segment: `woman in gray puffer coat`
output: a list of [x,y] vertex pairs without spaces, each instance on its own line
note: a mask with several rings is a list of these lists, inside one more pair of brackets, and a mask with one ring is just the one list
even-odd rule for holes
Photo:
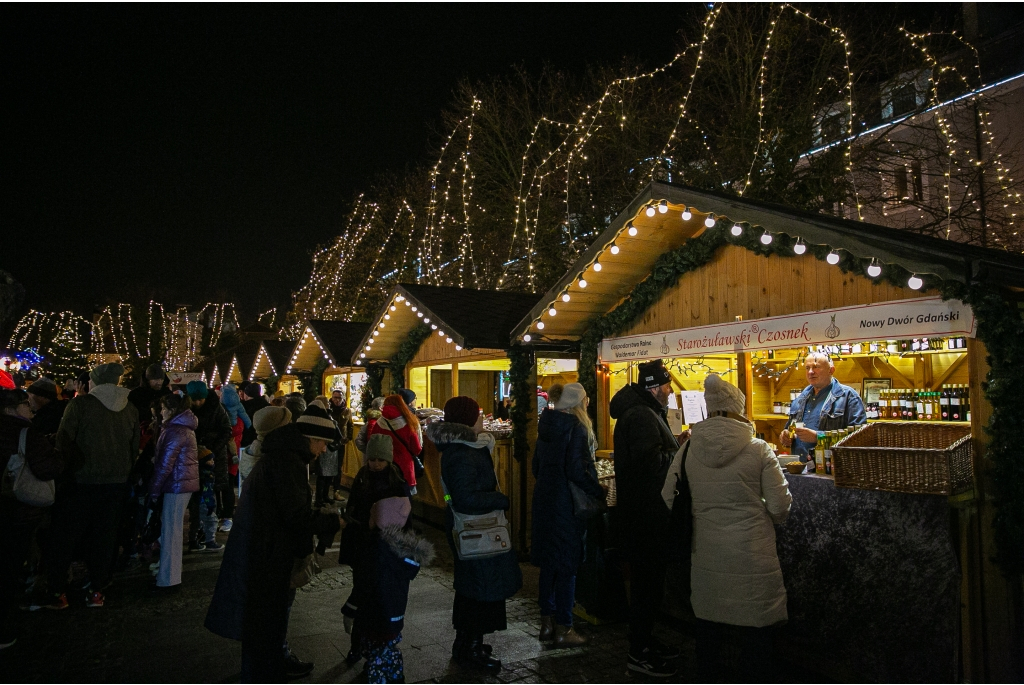
[[183,548],[183,530],[184,514],[192,493],[199,491],[198,451],[195,430],[199,422],[190,409],[191,402],[188,396],[171,394],[161,397],[160,406],[163,423],[154,453],[154,471],[149,483],[149,492],[152,503],[162,497],[160,564],[154,590],[160,590],[180,586]]
[[774,525],[786,522],[792,502],[784,474],[771,448],[763,440],[755,439],[753,426],[744,415],[745,403],[742,391],[712,373],[705,381],[705,397],[709,418],[694,425],[684,465],[692,497],[693,519],[693,542],[691,562],[691,603],[698,622],[696,657],[698,682],[711,682],[717,678],[718,654],[725,636],[732,633],[741,641],[740,681],[772,682],[772,627],[787,620],[786,593],[777,553]]

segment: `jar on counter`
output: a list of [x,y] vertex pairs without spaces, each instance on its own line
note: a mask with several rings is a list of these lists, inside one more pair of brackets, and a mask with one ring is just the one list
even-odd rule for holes
[[777,401],[773,403],[773,413],[776,414],[782,414],[782,406],[783,406],[781,401]]

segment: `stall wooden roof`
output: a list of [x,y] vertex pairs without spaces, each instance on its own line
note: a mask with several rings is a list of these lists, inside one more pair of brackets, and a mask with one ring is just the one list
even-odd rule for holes
[[[746,225],[756,232],[784,233],[812,245],[826,245],[847,251],[859,258],[877,258],[881,263],[897,264],[912,272],[960,280],[983,272],[996,281],[1012,287],[1024,287],[1024,259],[1020,255],[933,238],[868,223],[814,214],[786,207],[660,182],[651,182],[609,225],[564,275],[528,312],[512,330],[512,340],[521,340],[528,334],[532,343],[579,340],[592,318],[612,310],[649,274],[659,257],[706,231],[705,220],[711,215]],[[688,208],[692,217],[685,221],[681,215]],[[636,228],[636,236],[629,236],[629,223]],[[653,217],[646,214],[647,207],[655,207]],[[613,243],[619,250],[617,254],[610,253]],[[594,269],[595,261],[601,264],[600,272]],[[663,200],[666,211],[658,211]],[[587,287],[580,288],[581,276]]]
[[309,320],[302,335],[296,343],[285,371],[289,373],[310,371],[321,357],[326,359],[331,366],[342,368],[349,366],[369,328],[367,323],[322,320]]
[[279,376],[283,375],[295,345],[293,341],[264,340],[261,343],[251,370],[248,376],[249,381],[263,380],[272,376]]
[[394,287],[388,299],[361,340],[352,358],[353,363],[365,364],[369,362],[389,360],[407,338],[410,331],[422,322],[435,328],[455,350],[468,349],[489,349],[504,350],[509,348],[509,335],[515,325],[537,301],[537,294],[459,288],[455,287],[401,284]]

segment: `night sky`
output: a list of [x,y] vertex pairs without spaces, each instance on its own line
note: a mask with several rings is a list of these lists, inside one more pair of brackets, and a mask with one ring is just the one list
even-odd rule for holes
[[0,266],[12,272],[27,290],[26,306],[49,311],[71,308],[82,315],[111,301],[201,305],[208,300],[235,301],[247,318],[270,306],[288,306],[290,292],[306,283],[313,247],[339,234],[354,197],[380,173],[430,161],[429,148],[440,134],[440,115],[459,79],[506,74],[515,63],[535,72],[545,63],[575,72],[594,62],[616,63],[627,54],[647,65],[662,64],[674,54],[685,13],[704,13],[700,3],[651,5],[263,6],[5,6],[0,24],[4,113]]

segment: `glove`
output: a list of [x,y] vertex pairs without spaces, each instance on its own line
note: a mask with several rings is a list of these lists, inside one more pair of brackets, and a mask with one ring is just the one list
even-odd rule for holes
[[350,635],[352,634],[354,620],[352,617],[345,615],[343,618],[344,628],[345,632]]

